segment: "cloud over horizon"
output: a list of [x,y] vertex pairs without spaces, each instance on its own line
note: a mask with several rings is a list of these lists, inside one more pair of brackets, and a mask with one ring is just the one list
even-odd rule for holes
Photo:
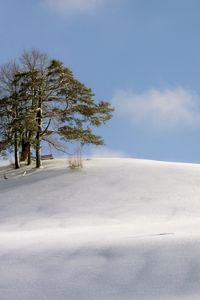
[[89,14],[93,12],[97,9],[101,7],[107,1],[103,0],[43,0],[44,5],[46,5],[46,7],[58,13],[65,14]]
[[200,123],[200,111],[199,107],[200,95],[192,91],[180,87],[177,88],[160,90],[156,89],[152,89],[139,94],[133,92],[122,90],[117,91],[114,95],[112,101],[118,116],[125,118],[134,124],[142,124],[145,126],[150,126],[154,128],[171,129],[175,127],[186,126],[194,126]]

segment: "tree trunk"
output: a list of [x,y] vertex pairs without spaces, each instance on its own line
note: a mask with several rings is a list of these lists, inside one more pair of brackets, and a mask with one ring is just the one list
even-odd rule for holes
[[15,131],[14,138],[14,149],[15,165],[15,169],[19,169],[20,168],[19,157],[18,141],[18,138],[17,131]]
[[29,150],[30,146],[30,143],[26,141],[24,140],[26,139],[22,139],[22,143],[21,148],[22,146],[21,153],[20,161],[27,161],[28,157]]
[[24,140],[26,139],[22,139],[22,149],[21,154],[20,161],[26,161],[28,166],[29,165],[31,164],[31,150],[30,135],[29,136],[29,140],[27,141]]
[[36,150],[36,168],[40,168],[41,166],[41,146],[39,134],[37,132],[36,141],[37,139]]
[[36,137],[36,168],[40,168],[42,164],[41,163],[41,140],[42,124],[42,113],[41,106],[41,102],[40,100],[38,106],[37,117],[38,127]]
[[31,165],[31,146],[29,142],[29,148],[27,161],[27,165]]

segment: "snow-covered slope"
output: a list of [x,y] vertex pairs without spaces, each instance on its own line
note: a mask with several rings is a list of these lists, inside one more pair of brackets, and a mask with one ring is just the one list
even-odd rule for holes
[[14,171],[6,167],[0,169],[0,300],[128,300],[141,299],[200,299],[200,165],[168,163],[128,159],[87,159],[82,170],[68,170],[66,160],[46,162],[43,169],[36,171],[30,168]]

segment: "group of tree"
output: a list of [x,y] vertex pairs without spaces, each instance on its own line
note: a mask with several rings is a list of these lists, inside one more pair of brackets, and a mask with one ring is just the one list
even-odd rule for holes
[[41,148],[45,141],[59,150],[61,142],[78,141],[83,145],[88,144],[103,145],[103,138],[94,133],[94,127],[98,127],[108,121],[112,116],[113,109],[109,103],[104,101],[96,102],[92,90],[76,79],[71,70],[64,65],[61,61],[54,59],[49,59],[47,55],[34,49],[30,51],[24,51],[17,62],[10,62],[0,66],[0,155],[9,151],[14,152],[15,168],[20,168],[20,161],[25,161],[31,165],[32,152],[35,151],[35,159],[37,168],[41,167]]

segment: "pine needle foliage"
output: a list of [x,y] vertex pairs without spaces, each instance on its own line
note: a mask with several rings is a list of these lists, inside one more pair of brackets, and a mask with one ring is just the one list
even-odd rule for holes
[[[80,81],[76,79],[72,71],[68,68],[60,61],[55,59],[51,60],[46,54],[42,53],[38,50],[34,49],[30,51],[24,51],[19,59],[18,63],[14,62],[9,63],[0,67],[0,154],[10,149],[14,152],[15,160],[15,168],[20,168],[20,160],[31,164],[31,153],[33,148],[35,151],[37,169],[41,166],[41,155],[42,141],[48,141],[52,146],[63,147],[63,143],[74,141],[78,142],[82,145],[89,144],[102,145],[104,142],[102,137],[94,134],[94,128],[103,125],[112,118],[113,109],[109,102],[104,101],[96,102],[94,93]],[[21,154],[19,158],[19,151]]]

